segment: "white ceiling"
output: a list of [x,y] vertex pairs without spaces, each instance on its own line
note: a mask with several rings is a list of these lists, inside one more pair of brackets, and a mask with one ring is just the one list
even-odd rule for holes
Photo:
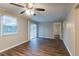
[[[39,8],[43,8],[46,10],[44,12],[40,11],[35,11],[36,15],[37,16],[31,15],[30,14],[30,19],[38,22],[46,22],[50,21],[48,22],[55,21],[60,21],[65,19],[69,12],[71,8],[74,4],[69,3],[71,4],[67,3],[36,3],[33,5],[36,9],[36,7]],[[11,5],[8,3],[0,3],[0,8],[3,8],[10,12],[16,13],[19,14],[21,14],[19,13],[25,9],[23,8]],[[26,14],[21,15],[25,17],[28,15]],[[22,5],[23,5],[23,4],[22,3]]]

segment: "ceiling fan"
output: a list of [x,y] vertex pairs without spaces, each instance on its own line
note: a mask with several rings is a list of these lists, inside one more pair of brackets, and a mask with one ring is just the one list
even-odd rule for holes
[[25,10],[19,13],[22,14],[26,12],[29,14],[29,12],[34,15],[37,15],[32,11],[45,11],[45,9],[41,8],[35,8],[33,7],[33,3],[26,3],[23,5],[18,4],[14,3],[9,3],[12,5],[17,6],[23,8],[25,8]]
[[75,8],[76,9],[78,9],[79,8],[79,4],[77,4]]

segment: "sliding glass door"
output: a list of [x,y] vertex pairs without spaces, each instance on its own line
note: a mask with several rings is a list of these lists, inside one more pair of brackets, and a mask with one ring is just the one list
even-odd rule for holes
[[35,23],[31,23],[30,26],[30,39],[36,38],[37,36],[37,25]]

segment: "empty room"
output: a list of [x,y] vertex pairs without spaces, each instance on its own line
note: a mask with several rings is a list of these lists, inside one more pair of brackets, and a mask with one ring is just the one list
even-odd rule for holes
[[73,3],[0,3],[0,56],[78,56],[79,54],[79,4]]

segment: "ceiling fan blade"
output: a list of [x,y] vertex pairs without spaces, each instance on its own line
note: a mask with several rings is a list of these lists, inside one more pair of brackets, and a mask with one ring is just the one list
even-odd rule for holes
[[45,11],[45,9],[41,8],[35,8],[35,10],[40,11]]
[[25,10],[20,13],[21,14],[25,13],[25,12]]
[[77,9],[79,8],[79,4],[74,8]]
[[13,5],[24,8],[24,6],[14,3],[9,3],[12,5]]

